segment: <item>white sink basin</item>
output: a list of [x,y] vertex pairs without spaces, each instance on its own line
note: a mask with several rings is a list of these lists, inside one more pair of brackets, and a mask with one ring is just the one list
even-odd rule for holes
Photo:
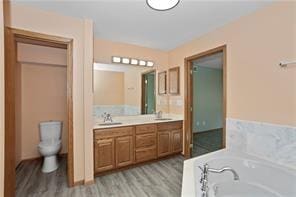
[[155,118],[154,120],[158,121],[171,120],[173,119],[171,118]]
[[106,122],[102,123],[98,123],[99,126],[103,126],[114,125],[119,125],[123,123],[120,122]]

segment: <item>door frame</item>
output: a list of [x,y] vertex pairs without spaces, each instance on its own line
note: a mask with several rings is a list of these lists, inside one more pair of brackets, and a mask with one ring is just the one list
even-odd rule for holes
[[16,182],[15,165],[15,119],[15,78],[16,80],[15,69],[17,61],[17,42],[32,44],[51,47],[62,48],[67,49],[67,105],[68,143],[67,166],[68,184],[70,187],[74,186],[74,170],[73,135],[73,39],[43,34],[24,30],[7,27],[5,27],[5,143],[4,186],[4,193],[6,197],[15,196],[15,186]]
[[155,101],[154,108],[156,111],[156,69],[153,69],[142,73],[141,76],[141,114],[145,114],[145,99],[146,95],[145,88],[145,75],[150,73],[154,73],[155,74],[154,81],[154,87]]
[[226,144],[226,126],[227,104],[227,83],[226,85],[227,79],[227,64],[226,59],[227,55],[226,52],[227,46],[223,45],[197,54],[185,58],[184,61],[184,98],[185,107],[184,110],[184,122],[185,138],[184,149],[185,147],[184,154],[185,158],[191,158],[192,152],[193,136],[192,127],[193,109],[192,111],[193,103],[193,87],[192,66],[192,61],[202,57],[208,56],[219,52],[223,52],[223,122],[222,147],[225,148]]

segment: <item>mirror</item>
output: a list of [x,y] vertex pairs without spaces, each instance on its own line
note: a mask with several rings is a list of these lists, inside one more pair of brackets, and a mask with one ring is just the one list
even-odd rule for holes
[[169,71],[169,94],[174,95],[178,95],[180,91],[180,81],[179,77],[180,73],[179,75],[180,70],[179,72],[179,67],[173,67],[175,68],[170,68]]
[[156,97],[155,93],[156,85],[156,70],[150,67],[115,64],[109,64],[95,63],[93,72],[94,80],[93,89],[94,87],[94,115],[99,118],[105,113],[109,113],[113,116],[125,116],[145,114],[153,114],[156,110]]
[[167,72],[165,71],[158,73],[158,93],[159,95],[163,95],[167,93]]

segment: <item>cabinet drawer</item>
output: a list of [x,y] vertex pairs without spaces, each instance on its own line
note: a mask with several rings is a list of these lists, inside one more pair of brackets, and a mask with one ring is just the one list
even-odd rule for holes
[[142,125],[136,126],[136,134],[151,133],[156,132],[157,127],[156,126],[155,124],[148,124],[146,125]]
[[150,133],[146,134],[136,135],[136,148],[141,148],[151,146],[155,146],[156,144],[156,134],[154,133]]
[[153,147],[145,148],[136,150],[135,156],[136,162],[140,162],[147,161],[152,159],[156,159],[156,148],[154,145]]
[[125,136],[129,135],[133,135],[134,127],[119,127],[121,128],[117,128],[103,129],[95,130],[95,139],[109,138],[114,137]]
[[157,129],[158,131],[169,130],[182,129],[183,125],[182,126],[182,121],[177,121],[175,122],[161,123],[157,125]]

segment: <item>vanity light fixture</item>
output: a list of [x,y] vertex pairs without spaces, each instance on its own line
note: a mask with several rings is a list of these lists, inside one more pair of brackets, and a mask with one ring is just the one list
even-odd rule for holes
[[122,63],[125,64],[130,64],[130,59],[128,58],[122,58]]
[[139,61],[136,59],[131,59],[131,60],[130,64],[133,65],[138,65]]
[[126,57],[112,56],[112,63],[123,64],[127,64],[131,65],[138,66],[153,67],[154,66],[154,62],[150,60],[143,60],[132,58]]
[[121,57],[119,57],[113,56],[112,58],[112,62],[115,63],[120,63],[121,61]]
[[146,0],[147,5],[151,8],[158,11],[165,11],[173,8],[179,4],[180,0]]
[[154,63],[155,62],[149,61],[147,61],[147,66],[149,67],[153,67]]
[[146,66],[146,61],[142,60],[140,60],[139,63],[140,66]]

